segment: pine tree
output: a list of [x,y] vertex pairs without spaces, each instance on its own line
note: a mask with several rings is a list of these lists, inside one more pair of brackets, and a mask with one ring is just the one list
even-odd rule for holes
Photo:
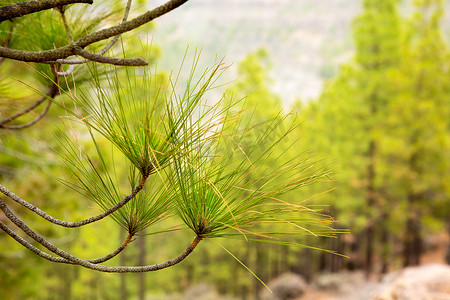
[[[80,198],[92,201],[101,209],[101,213],[75,222],[59,219],[26,200],[1,183],[0,190],[7,200],[0,199],[0,208],[3,212],[0,228],[20,245],[48,261],[109,273],[135,273],[156,271],[176,265],[188,257],[202,240],[229,238],[287,245],[285,238],[303,233],[311,234],[313,229],[318,227],[324,235],[329,221],[323,216],[314,216],[314,220],[323,219],[323,223],[307,222],[312,212],[299,205],[281,199],[288,193],[326,176],[327,170],[314,168],[314,160],[299,153],[293,158],[285,159],[278,148],[287,140],[293,130],[288,118],[281,114],[269,116],[256,125],[252,121],[259,111],[239,107],[240,100],[225,101],[224,96],[215,103],[206,102],[205,97],[217,84],[220,74],[227,69],[222,62],[216,61],[202,72],[198,72],[199,56],[195,53],[186,79],[180,74],[186,60],[186,52],[179,71],[168,77],[160,76],[147,66],[147,60],[127,58],[133,43],[123,37],[123,52],[104,55],[122,34],[135,29],[183,5],[188,0],[171,0],[128,21],[131,0],[123,8],[123,17],[118,25],[111,25],[101,17],[92,19],[86,14],[70,14],[79,6],[67,4],[92,4],[92,0],[44,0],[25,2],[8,1],[0,7],[1,40],[0,53],[8,74],[18,71],[13,67],[19,60],[33,63],[48,92],[30,83],[25,84],[41,98],[17,114],[12,106],[2,112],[4,119],[0,120],[1,133],[7,135],[13,130],[31,128],[46,115],[51,104],[58,108],[62,124],[53,126],[55,147],[61,159],[65,175],[58,178],[67,190],[78,192]],[[95,259],[83,259],[60,248],[31,228],[9,206],[13,202],[53,225],[69,228],[78,228],[111,217],[127,234],[123,242],[108,254]],[[189,231],[193,240],[176,257],[157,264],[133,266],[112,266],[104,264],[118,255],[142,233],[171,233],[175,228]],[[23,124],[16,124],[31,111],[46,100],[47,108],[35,119]],[[40,249],[10,228],[12,223],[21,229],[26,236],[45,249]],[[261,80],[256,88],[257,94],[252,101],[266,93],[265,82]],[[17,43],[16,32],[31,37]],[[98,43],[110,39],[103,49],[98,49]],[[79,64],[83,74],[74,73],[75,66]],[[43,26],[39,32],[35,32],[33,25]],[[139,264],[144,263],[146,257],[141,257]]]
[[430,213],[435,214],[438,210],[449,211],[441,206],[446,196],[445,187],[448,176],[449,127],[448,127],[450,82],[448,56],[448,47],[441,36],[440,25],[443,13],[442,1],[438,0],[415,1],[415,12],[407,24],[406,32],[402,49],[402,60],[396,80],[399,92],[389,106],[390,114],[388,119],[389,129],[389,138],[386,142],[390,144],[386,146],[386,159],[394,164],[391,166],[399,171],[389,179],[404,190],[396,196],[405,199],[405,230],[403,236],[403,266],[418,265],[423,251],[423,235],[425,229],[422,224],[425,216]]
[[368,219],[365,232],[366,236],[366,256],[365,263],[367,275],[373,270],[373,261],[374,243],[376,236],[377,223],[381,221],[381,217],[386,218],[387,209],[382,208],[379,179],[379,171],[376,166],[380,164],[380,134],[383,130],[383,124],[386,114],[386,108],[391,98],[391,91],[386,79],[388,72],[397,67],[399,62],[399,48],[400,36],[399,27],[400,23],[397,8],[398,0],[385,0],[381,1],[365,0],[363,4],[363,13],[354,22],[354,36],[356,47],[356,67],[361,76],[358,83],[361,89],[358,96],[362,98],[361,104],[367,108],[367,119],[362,126],[367,132],[367,150],[365,154],[366,160],[366,184],[365,188]]
[[[341,174],[337,174],[339,185],[337,191],[332,192],[340,199],[333,202],[340,220],[352,228],[355,234],[355,245],[360,248],[358,252],[364,252],[364,261],[359,260],[351,262],[356,266],[365,266],[367,276],[372,272],[376,238],[378,233],[385,234],[388,226],[380,225],[380,221],[387,219],[389,210],[385,205],[380,166],[382,159],[380,155],[380,145],[385,129],[384,121],[387,113],[387,108],[392,96],[393,88],[385,79],[399,66],[400,22],[396,0],[364,0],[363,11],[355,20],[353,25],[356,50],[354,62],[342,67],[338,76],[327,84],[318,102],[310,105],[304,112],[306,120],[305,131],[311,140],[312,147],[328,151],[327,156],[331,156],[338,161]],[[364,245],[364,250],[360,246]]]

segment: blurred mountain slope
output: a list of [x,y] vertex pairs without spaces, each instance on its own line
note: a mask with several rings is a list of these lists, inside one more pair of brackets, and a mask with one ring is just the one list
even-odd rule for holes
[[[162,47],[163,55],[159,65],[167,70],[176,68],[187,45],[202,48],[202,62],[211,62],[216,56],[220,59],[225,57],[225,62],[234,66],[250,52],[262,47],[269,51],[273,64],[272,77],[276,79],[274,83],[274,91],[280,94],[287,105],[299,97],[304,100],[317,97],[321,90],[324,79],[331,78],[337,71],[339,64],[350,60],[353,52],[351,25],[353,18],[361,11],[361,1],[357,0],[191,0],[180,8],[158,20],[154,42]],[[234,71],[226,73],[229,80],[237,79]],[[166,2],[159,0],[151,2],[152,6]],[[446,17],[444,26],[450,27],[449,16]],[[448,8],[450,0],[446,0]]]

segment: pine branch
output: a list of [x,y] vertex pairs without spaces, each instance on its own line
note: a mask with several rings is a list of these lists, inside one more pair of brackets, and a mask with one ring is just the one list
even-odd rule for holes
[[93,4],[93,0],[32,0],[20,2],[6,6],[0,7],[0,23],[4,21],[41,11],[76,3],[80,3]]
[[[86,268],[103,272],[114,273],[135,273],[155,271],[170,267],[183,261],[196,247],[203,238],[200,236],[196,236],[189,246],[178,256],[172,259],[162,263],[152,265],[142,266],[105,266],[92,263],[86,260],[81,259],[65,251],[60,249],[48,241],[42,236],[28,227],[26,224],[10,211],[3,200],[0,197],[0,209],[4,212],[5,216],[17,226],[24,231],[24,233],[46,248],[50,251],[76,264]],[[3,230],[5,228],[1,226]]]
[[[39,249],[18,235],[5,224],[0,221],[0,228],[11,237],[18,242],[23,246],[37,255],[49,261],[58,263],[71,264],[76,264],[71,261],[61,257],[56,257],[49,254]],[[102,263],[107,261],[111,259],[121,253],[130,242],[133,235],[128,235],[125,241],[113,252],[100,258],[89,260],[86,261],[95,264]]]
[[68,222],[54,218],[53,216],[48,215],[48,214],[32,204],[24,200],[0,184],[0,191],[14,201],[18,203],[32,211],[46,220],[57,225],[70,228],[79,227],[98,221],[102,219],[116,211],[122,207],[126,204],[138,194],[142,189],[148,177],[142,177],[139,185],[135,187],[133,191],[121,201],[112,207],[108,209],[102,213],[96,216],[89,218],[76,222]]
[[64,59],[70,56],[77,55],[80,50],[96,42],[104,40],[121,34],[135,29],[171,11],[177,8],[189,0],[171,0],[162,5],[139,16],[131,20],[122,23],[118,25],[89,34],[70,44],[56,49],[40,51],[29,51],[12,49],[0,46],[0,57],[10,58],[10,59],[29,62],[48,63],[52,63],[59,59]]
[[[48,97],[53,98],[57,95],[58,89],[57,85],[52,84],[52,85],[47,92],[45,96],[43,96],[38,100],[28,107],[23,110],[12,115],[2,120],[0,120],[0,128],[7,128],[9,127],[4,124],[6,124],[28,113],[33,110],[46,100]],[[15,129],[13,128],[8,128],[10,129]]]
[[128,235],[123,243],[113,252],[100,258],[88,260],[87,261],[91,263],[97,264],[105,262],[111,259],[116,256],[120,253],[129,245],[132,240],[133,236],[133,234],[128,234]]
[[40,120],[46,115],[49,110],[50,107],[53,101],[49,100],[47,105],[44,109],[36,118],[29,122],[24,124],[16,125],[1,125],[0,128],[12,130],[17,130],[24,129],[30,127],[36,123]]
[[118,58],[108,57],[103,56],[98,54],[94,54],[82,49],[83,48],[77,47],[76,46],[75,53],[76,54],[85,58],[89,61],[93,61],[96,62],[122,66],[144,66],[148,65],[148,62],[141,58],[133,59]]
[[[61,59],[56,61],[55,62],[55,63],[64,64],[68,64],[72,65],[77,64],[83,64],[89,62],[89,60],[87,59]],[[120,36],[121,35],[117,35],[102,49],[96,54],[98,55],[102,55],[106,53],[118,40]],[[127,21],[131,7],[132,0],[128,0],[127,4],[121,24]],[[65,76],[73,72],[73,68],[72,66],[69,73],[65,72],[57,72],[58,76]]]

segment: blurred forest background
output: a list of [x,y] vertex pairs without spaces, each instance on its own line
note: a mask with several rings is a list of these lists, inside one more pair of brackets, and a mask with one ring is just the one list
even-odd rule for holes
[[[450,42],[449,1],[433,0],[401,1],[392,0],[280,1],[257,0],[239,1],[194,0],[150,26],[146,25],[137,33],[124,35],[127,46],[139,45],[139,39],[153,40],[149,51],[162,77],[177,69],[188,44],[203,47],[200,64],[212,65],[216,55],[232,65],[223,81],[232,81],[223,88],[237,98],[247,97],[247,103],[256,107],[254,123],[269,119],[279,108],[294,115],[299,126],[295,134],[303,146],[298,152],[313,151],[335,172],[330,180],[305,187],[289,195],[297,202],[304,201],[310,205],[326,205],[325,212],[336,220],[335,227],[351,231],[335,238],[299,237],[297,242],[316,248],[336,251],[345,257],[314,249],[247,242],[224,239],[219,242],[266,282],[286,272],[301,274],[308,282],[323,272],[364,271],[368,278],[377,279],[387,272],[426,262],[426,253],[437,253],[432,261],[450,264]],[[51,264],[24,249],[5,234],[0,233],[0,299],[175,299],[191,288],[206,283],[215,288],[218,294],[231,299],[260,299],[264,286],[236,260],[215,243],[206,241],[184,262],[167,270],[143,274],[104,274],[69,265]],[[99,210],[55,179],[63,176],[58,157],[50,150],[59,147],[50,133],[59,121],[60,112],[55,106],[44,120],[22,132],[0,131],[0,182],[16,193],[55,215],[74,221]],[[18,206],[16,211],[32,221],[32,226],[56,243],[83,257],[95,257],[115,247],[127,234],[110,219],[82,229],[70,230],[51,227]],[[124,255],[114,260],[116,264],[146,264],[171,258],[182,250],[185,232],[175,232],[158,235],[142,236],[125,251]],[[31,93],[11,77],[31,80],[33,75],[28,66],[13,69],[6,59],[1,68],[0,78],[9,84],[1,87],[24,101],[13,105],[22,107]],[[0,97],[0,114],[7,114],[12,104]],[[42,19],[42,28],[32,30],[45,30],[46,20]],[[7,32],[2,23],[0,31]]]

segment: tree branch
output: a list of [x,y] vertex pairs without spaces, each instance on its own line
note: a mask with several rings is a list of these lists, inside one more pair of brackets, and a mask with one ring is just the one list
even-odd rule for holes
[[62,19],[65,30],[68,37],[68,41],[71,43],[73,43],[73,37],[68,23],[65,15],[65,11],[63,7],[58,7],[59,13],[60,11],[61,19]]
[[12,121],[21,116],[22,116],[31,111],[37,107],[43,102],[47,99],[47,97],[53,98],[57,95],[58,89],[56,85],[52,84],[52,85],[49,89],[46,94],[46,96],[42,96],[41,98],[31,105],[23,110],[5,118],[6,119],[0,120],[0,128],[4,128],[7,126],[2,126]]
[[32,0],[20,2],[6,6],[0,7],[0,23],[6,20],[10,20],[11,19],[40,11],[75,3],[81,3],[92,4],[94,0]]
[[75,51],[77,55],[81,56],[89,60],[89,61],[93,61],[101,63],[105,63],[114,65],[127,66],[145,66],[149,64],[142,58],[132,59],[119,58],[107,57],[98,54],[94,54],[82,49],[82,48],[77,47]]
[[[71,261],[61,257],[56,257],[49,254],[39,249],[18,235],[5,224],[0,221],[0,228],[11,237],[18,242],[23,246],[34,253],[43,258],[49,261],[59,263],[72,264],[76,264]],[[86,261],[95,264],[101,263],[107,261],[116,256],[124,250],[127,245],[131,242],[132,235],[128,235],[125,241],[113,252],[103,257]]]
[[112,27],[95,32],[87,35],[81,38],[76,42],[76,46],[83,48],[91,44],[114,36],[130,31],[139,27],[169,12],[177,8],[189,0],[170,0],[164,4],[133,19]]
[[48,103],[44,110],[34,119],[31,121],[27,123],[18,125],[0,125],[0,128],[5,129],[14,130],[18,130],[27,128],[33,125],[43,118],[45,116],[49,109],[53,101],[49,100],[48,99]]
[[102,263],[107,261],[118,255],[120,253],[127,247],[132,240],[133,235],[132,234],[128,234],[127,238],[125,240],[121,245],[120,247],[119,247],[113,252],[103,257],[95,259],[87,260],[88,262],[96,264]]
[[0,184],[0,191],[14,201],[18,203],[27,208],[48,221],[57,225],[71,228],[83,226],[94,222],[102,219],[121,208],[137,195],[138,193],[143,187],[147,178],[143,176],[138,186],[127,196],[122,200],[112,207],[100,214],[96,216],[89,218],[76,222],[68,222],[54,218],[32,204],[24,200]]
[[24,231],[23,232],[50,251],[76,264],[86,268],[103,272],[114,273],[133,273],[155,271],[169,267],[179,263],[185,259],[196,247],[203,238],[200,236],[196,236],[189,246],[178,256],[165,262],[158,264],[143,266],[107,266],[94,264],[86,260],[83,260],[65,251],[60,249],[48,241],[42,236],[28,227],[26,224],[11,212],[0,197],[0,209],[4,212],[5,216],[13,222],[17,226]]
[[[87,59],[61,59],[56,61],[55,62],[55,63],[64,64],[68,64],[72,65],[77,64],[83,64],[89,62],[89,60]],[[120,36],[121,35],[117,35],[98,53],[97,52],[98,55],[102,55],[106,53],[118,40]],[[125,9],[124,15],[121,23],[125,22],[128,18],[131,7],[132,0],[128,0],[127,5]],[[73,67],[66,72],[57,72],[58,76],[64,76],[69,74],[73,71]]]
[[132,30],[149,22],[175,9],[188,1],[189,0],[170,0],[164,4],[133,19],[122,23],[118,25],[89,34],[81,38],[77,41],[66,46],[50,50],[38,51],[29,51],[12,49],[0,46],[0,56],[16,60],[31,62],[38,62],[43,63],[66,58],[72,55],[76,55],[79,48],[83,49],[90,44],[113,37]]

